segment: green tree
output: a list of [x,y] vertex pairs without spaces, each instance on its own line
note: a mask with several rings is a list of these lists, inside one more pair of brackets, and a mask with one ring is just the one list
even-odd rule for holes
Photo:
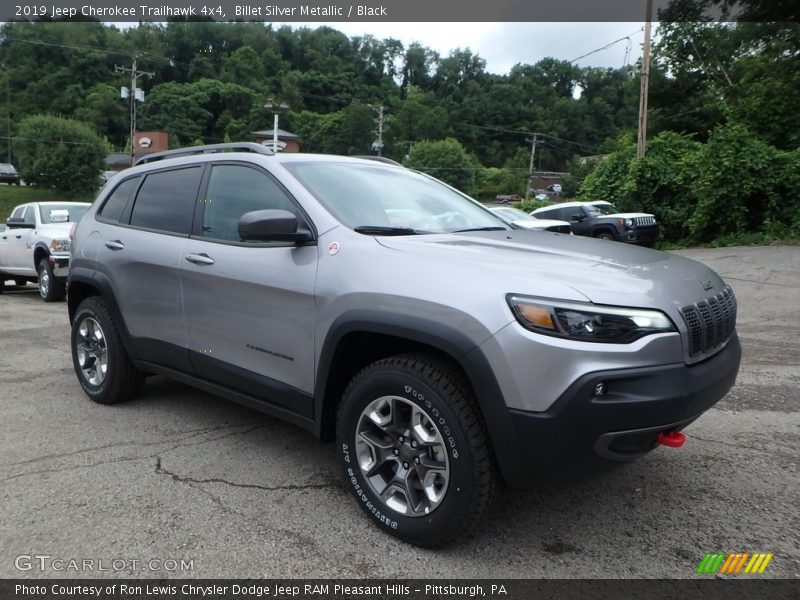
[[26,118],[20,123],[14,145],[15,156],[21,177],[30,184],[53,188],[66,193],[91,193],[97,188],[98,176],[103,167],[107,149],[99,136],[85,123],[49,115],[35,115]]
[[457,140],[450,138],[445,140],[435,141],[425,141],[415,144],[409,154],[405,163],[407,167],[427,173],[466,193],[471,193],[475,180],[475,175],[473,163],[468,154]]

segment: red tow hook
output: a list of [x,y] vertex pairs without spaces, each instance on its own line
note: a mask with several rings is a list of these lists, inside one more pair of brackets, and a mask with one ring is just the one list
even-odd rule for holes
[[686,436],[684,433],[676,431],[667,431],[658,433],[656,440],[659,444],[672,448],[678,448],[683,446],[686,440]]

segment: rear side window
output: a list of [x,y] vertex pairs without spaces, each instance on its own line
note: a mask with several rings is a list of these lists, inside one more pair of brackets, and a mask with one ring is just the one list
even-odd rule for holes
[[101,209],[98,216],[105,220],[114,221],[119,221],[127,204],[128,201],[138,185],[140,178],[135,176],[120,183],[108,198]]
[[535,216],[539,218],[546,219],[558,219],[558,210],[548,210],[546,211],[537,212]]
[[196,197],[203,170],[200,166],[159,172],[147,175],[138,192],[131,214],[130,225],[187,235],[190,233]]

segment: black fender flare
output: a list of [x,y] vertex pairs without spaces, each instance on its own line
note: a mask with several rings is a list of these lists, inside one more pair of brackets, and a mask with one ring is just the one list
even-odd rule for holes
[[529,484],[530,477],[516,450],[516,435],[508,408],[494,372],[487,358],[478,345],[463,332],[439,322],[420,316],[393,314],[365,309],[350,311],[339,316],[330,327],[320,354],[315,383],[316,394],[314,411],[319,427],[323,427],[324,404],[334,400],[325,397],[327,384],[339,342],[349,333],[363,332],[387,335],[426,345],[448,356],[461,367],[475,393],[489,436],[500,472],[508,484],[515,487],[523,487]]

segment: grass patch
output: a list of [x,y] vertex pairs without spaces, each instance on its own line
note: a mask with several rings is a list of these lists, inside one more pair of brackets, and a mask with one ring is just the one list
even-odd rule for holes
[[51,189],[25,186],[0,185],[0,222],[4,222],[9,217],[11,212],[16,205],[32,202],[63,201],[73,201],[92,202],[94,197],[85,195],[71,196]]

